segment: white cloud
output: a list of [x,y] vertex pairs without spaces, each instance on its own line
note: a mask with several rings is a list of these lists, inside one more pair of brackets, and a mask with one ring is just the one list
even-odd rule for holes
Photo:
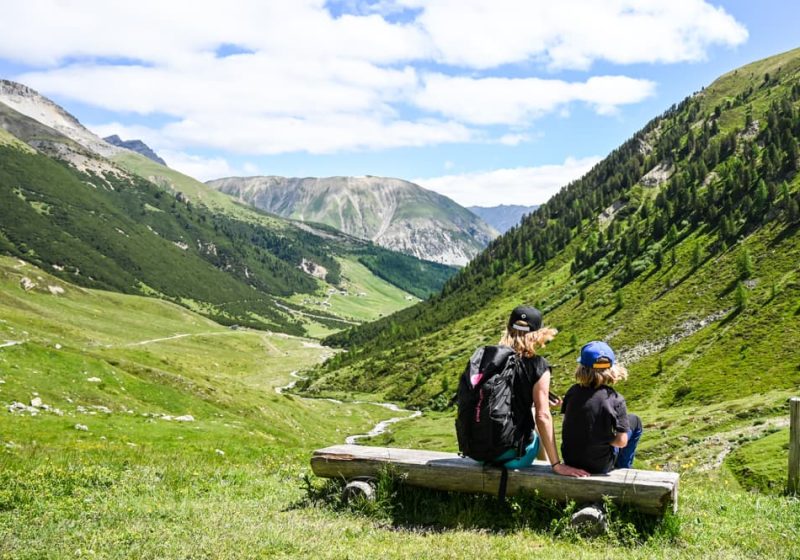
[[[343,0],[344,15],[332,17],[326,0],[230,0],[224,4],[186,0],[124,2],[43,0],[6,3],[0,23],[0,58],[35,67],[17,78],[48,95],[56,95],[126,115],[128,120],[146,122],[149,115],[167,116],[168,124],[142,131],[139,136],[154,147],[182,152],[199,147],[256,155],[294,152],[325,153],[481,141],[516,145],[527,140],[533,120],[550,112],[568,113],[570,103],[585,103],[601,114],[612,114],[625,104],[637,103],[654,93],[654,83],[622,75],[588,77],[574,82],[535,76],[535,68],[588,68],[596,59],[620,63],[669,63],[702,59],[713,45],[735,46],[746,39],[746,30],[722,9],[701,0],[566,0],[556,3],[521,0]],[[513,79],[492,74],[493,68],[514,63],[529,76]],[[445,73],[421,74],[420,68],[431,63],[457,64]],[[218,58],[215,51],[224,44],[240,47],[241,53]],[[409,9],[404,22],[383,18]],[[490,134],[482,126],[501,125],[511,128]]]
[[499,124],[516,125],[526,124],[537,117],[555,110],[571,102],[578,101],[590,104],[600,112],[607,114],[621,105],[640,102],[654,93],[655,84],[648,80],[635,79],[624,76],[594,76],[583,82],[569,82],[553,79],[525,78],[521,79],[453,77],[441,74],[431,74],[424,77],[425,86],[415,95],[415,102],[424,109],[437,112],[472,124],[485,125]]
[[208,158],[189,154],[182,152],[175,152],[166,150],[159,154],[165,161],[169,167],[196,179],[203,181],[225,177],[259,174],[250,172],[253,169],[246,165],[242,170],[232,167],[225,158],[219,157],[214,157]]
[[55,0],[27,0],[23,2],[10,2],[3,6],[3,19],[0,25],[0,57],[32,64],[54,65],[68,57],[118,57],[160,64],[167,62],[179,63],[187,53],[212,52],[221,44],[233,44],[281,58],[352,58],[380,63],[391,63],[425,56],[430,49],[428,37],[415,25],[393,25],[378,15],[332,17],[325,8],[325,0],[230,0],[223,5],[214,2],[189,0],[140,0],[136,2],[109,2],[102,0],[82,0],[78,3]]
[[210,147],[243,154],[263,154],[268,155],[304,151],[314,154],[323,154],[346,150],[384,149],[400,147],[419,147],[434,144],[470,141],[474,136],[474,132],[457,122],[396,120],[386,121],[376,117],[343,114],[307,119],[296,117],[274,117],[214,115],[196,116],[164,127],[163,134],[175,142],[187,146]]
[[502,204],[514,204],[531,205],[544,203],[562,187],[588,172],[602,158],[595,156],[578,159],[569,157],[562,164],[500,169],[490,171],[452,175],[430,178],[414,179],[415,183],[449,197],[464,206],[496,206]]
[[505,64],[535,60],[544,61],[554,68],[587,69],[595,59],[621,64],[642,63],[670,63],[702,60],[712,45],[736,46],[747,39],[747,30],[722,8],[716,7],[704,0],[561,0],[557,2],[516,0],[396,0],[399,5],[420,8],[422,12],[417,21],[429,35],[441,62],[473,68],[491,68]]

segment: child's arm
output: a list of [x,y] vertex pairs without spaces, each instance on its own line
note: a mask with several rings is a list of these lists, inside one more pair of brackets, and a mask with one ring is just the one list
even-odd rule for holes
[[613,440],[608,444],[617,448],[624,448],[628,443],[628,436],[627,432],[618,432]]
[[628,442],[628,431],[629,429],[627,417],[627,408],[625,400],[623,396],[616,393],[617,399],[615,410],[615,421],[614,430],[616,434],[614,438],[609,444],[614,447],[619,448],[624,448]]

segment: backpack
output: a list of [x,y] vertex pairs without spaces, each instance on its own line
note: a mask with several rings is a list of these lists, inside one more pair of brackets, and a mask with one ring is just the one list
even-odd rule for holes
[[458,411],[455,423],[460,454],[479,461],[491,462],[509,449],[516,449],[518,457],[522,455],[524,440],[516,424],[513,409],[514,384],[522,363],[511,347],[505,346],[486,346],[477,349],[470,359],[460,379],[456,398]]

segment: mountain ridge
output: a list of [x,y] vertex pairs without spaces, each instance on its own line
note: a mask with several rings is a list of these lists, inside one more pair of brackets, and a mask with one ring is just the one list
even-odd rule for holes
[[275,176],[223,178],[206,182],[210,186],[266,211],[289,218],[327,224],[346,233],[419,258],[445,264],[464,265],[497,234],[493,229],[471,213],[448,198],[401,179],[369,176],[359,177],[290,178]]

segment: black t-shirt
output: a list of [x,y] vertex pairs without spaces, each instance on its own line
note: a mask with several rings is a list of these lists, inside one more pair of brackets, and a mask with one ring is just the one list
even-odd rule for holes
[[564,397],[561,410],[564,415],[562,430],[562,439],[561,452],[565,463],[571,466],[584,469],[593,473],[605,473],[613,468],[615,457],[614,449],[610,444],[619,432],[625,432],[629,430],[625,399],[611,387],[602,384],[599,388],[585,387],[576,384],[571,387]]
[[532,433],[535,424],[532,412],[533,400],[533,387],[550,367],[546,359],[540,356],[534,356],[530,358],[521,358],[522,367],[519,369],[519,373],[514,385],[513,412],[518,432],[526,445],[532,440]]

